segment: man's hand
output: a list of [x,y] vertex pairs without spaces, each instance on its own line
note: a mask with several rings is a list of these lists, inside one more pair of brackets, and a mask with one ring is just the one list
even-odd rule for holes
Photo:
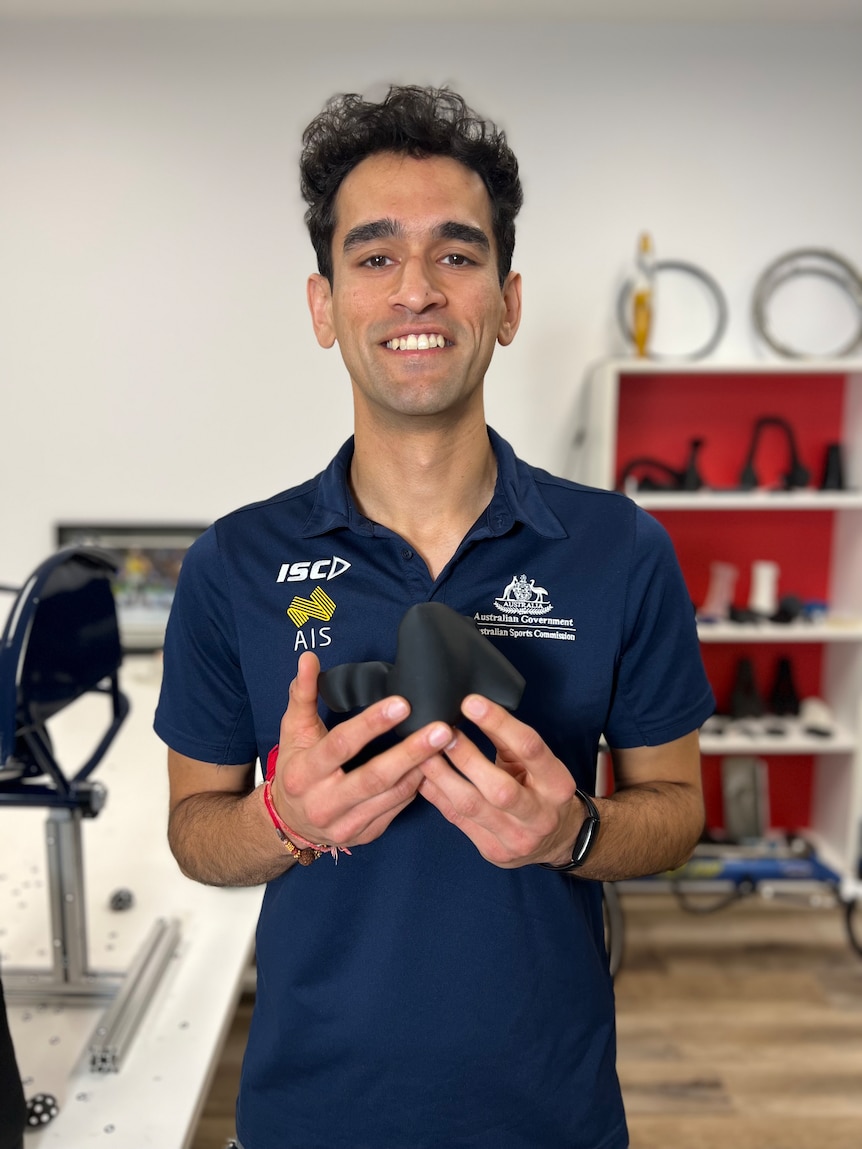
[[565,863],[571,860],[571,849],[584,815],[580,803],[572,801],[577,789],[569,770],[552,752],[536,732],[496,704],[478,695],[469,695],[462,704],[462,712],[486,734],[497,750],[494,764],[460,730],[444,750],[455,771],[439,754],[429,758],[419,767],[424,778],[418,791],[468,836],[486,860],[506,869],[539,862]]
[[425,775],[421,768],[452,740],[452,729],[443,722],[432,723],[348,773],[341,768],[375,738],[397,726],[409,714],[409,704],[395,695],[371,706],[327,732],[317,712],[319,661],[310,651],[300,657],[297,674],[290,687],[289,702],[281,722],[273,795],[277,810],[285,823],[308,841],[344,846],[368,843],[381,835],[398,813],[413,801]]
[[[444,747],[445,755],[430,756],[420,767],[424,778],[418,791],[470,838],[486,861],[507,869],[540,862],[563,865],[571,861],[571,850],[584,820],[584,808],[574,797],[577,788],[566,766],[554,754],[535,731],[486,698],[471,694],[462,703],[462,712],[491,740],[497,752],[493,763],[461,731]],[[703,802],[698,731],[694,731],[668,743],[613,750],[614,794],[598,801],[603,826],[596,847],[578,876],[610,882],[659,872],[679,866],[689,857],[703,827]]]

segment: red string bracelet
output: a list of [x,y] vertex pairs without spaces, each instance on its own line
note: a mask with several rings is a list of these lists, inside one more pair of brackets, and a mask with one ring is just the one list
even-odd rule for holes
[[285,850],[302,865],[307,866],[318,859],[323,852],[329,851],[337,864],[339,851],[350,855],[350,850],[345,847],[339,847],[325,843],[313,843],[290,829],[277,812],[272,797],[271,788],[275,775],[275,768],[279,748],[277,744],[267,755],[266,778],[263,788],[263,800],[268,813]]
[[301,847],[289,837],[275,809],[271,796],[271,780],[264,782],[263,793],[264,803],[281,842],[285,849],[299,864],[306,866],[317,860],[321,856],[322,850],[313,847],[315,846]]
[[270,751],[267,757],[266,770],[265,776],[266,780],[270,780],[274,779],[279,747],[277,743]]

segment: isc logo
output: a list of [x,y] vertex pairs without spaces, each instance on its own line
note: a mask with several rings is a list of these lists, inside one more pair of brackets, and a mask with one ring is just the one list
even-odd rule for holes
[[292,582],[299,582],[307,580],[330,580],[340,575],[350,568],[351,564],[338,556],[314,561],[300,561],[292,563],[285,563],[281,565],[277,578],[277,583]]

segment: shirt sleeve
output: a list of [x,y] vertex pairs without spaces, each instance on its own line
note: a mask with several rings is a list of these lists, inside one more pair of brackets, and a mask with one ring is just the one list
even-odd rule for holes
[[220,765],[239,765],[254,761],[258,757],[251,708],[242,671],[229,585],[214,526],[193,542],[184,559],[166,631],[163,681],[154,723],[155,732],[172,749],[191,758]]
[[613,699],[605,731],[609,746],[623,748],[662,744],[681,737],[700,727],[713,712],[716,704],[704,669],[696,628],[695,609],[686,586],[669,534],[657,520],[639,508],[636,515],[629,576],[626,593],[620,655]]

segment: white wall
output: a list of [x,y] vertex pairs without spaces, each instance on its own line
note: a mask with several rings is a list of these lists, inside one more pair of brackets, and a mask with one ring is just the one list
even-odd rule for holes
[[[318,349],[307,318],[303,285],[314,264],[303,222],[295,169],[301,128],[334,90],[381,91],[388,81],[450,83],[503,124],[521,161],[526,193],[515,258],[525,278],[525,319],[514,346],[498,354],[488,379],[488,418],[531,461],[559,470],[566,458],[569,419],[586,365],[623,349],[613,319],[617,288],[642,227],[653,232],[659,256],[690,259],[709,269],[725,288],[732,314],[720,358],[764,358],[748,319],[752,285],[767,262],[789,248],[816,243],[862,263],[860,111],[862,107],[862,26],[588,26],[542,23],[240,21],[151,22],[0,23],[0,582],[18,582],[51,548],[57,519],[207,521],[241,503],[275,492],[318,470],[350,431],[349,391],[336,353]],[[687,339],[665,314],[657,334],[676,347]]]

